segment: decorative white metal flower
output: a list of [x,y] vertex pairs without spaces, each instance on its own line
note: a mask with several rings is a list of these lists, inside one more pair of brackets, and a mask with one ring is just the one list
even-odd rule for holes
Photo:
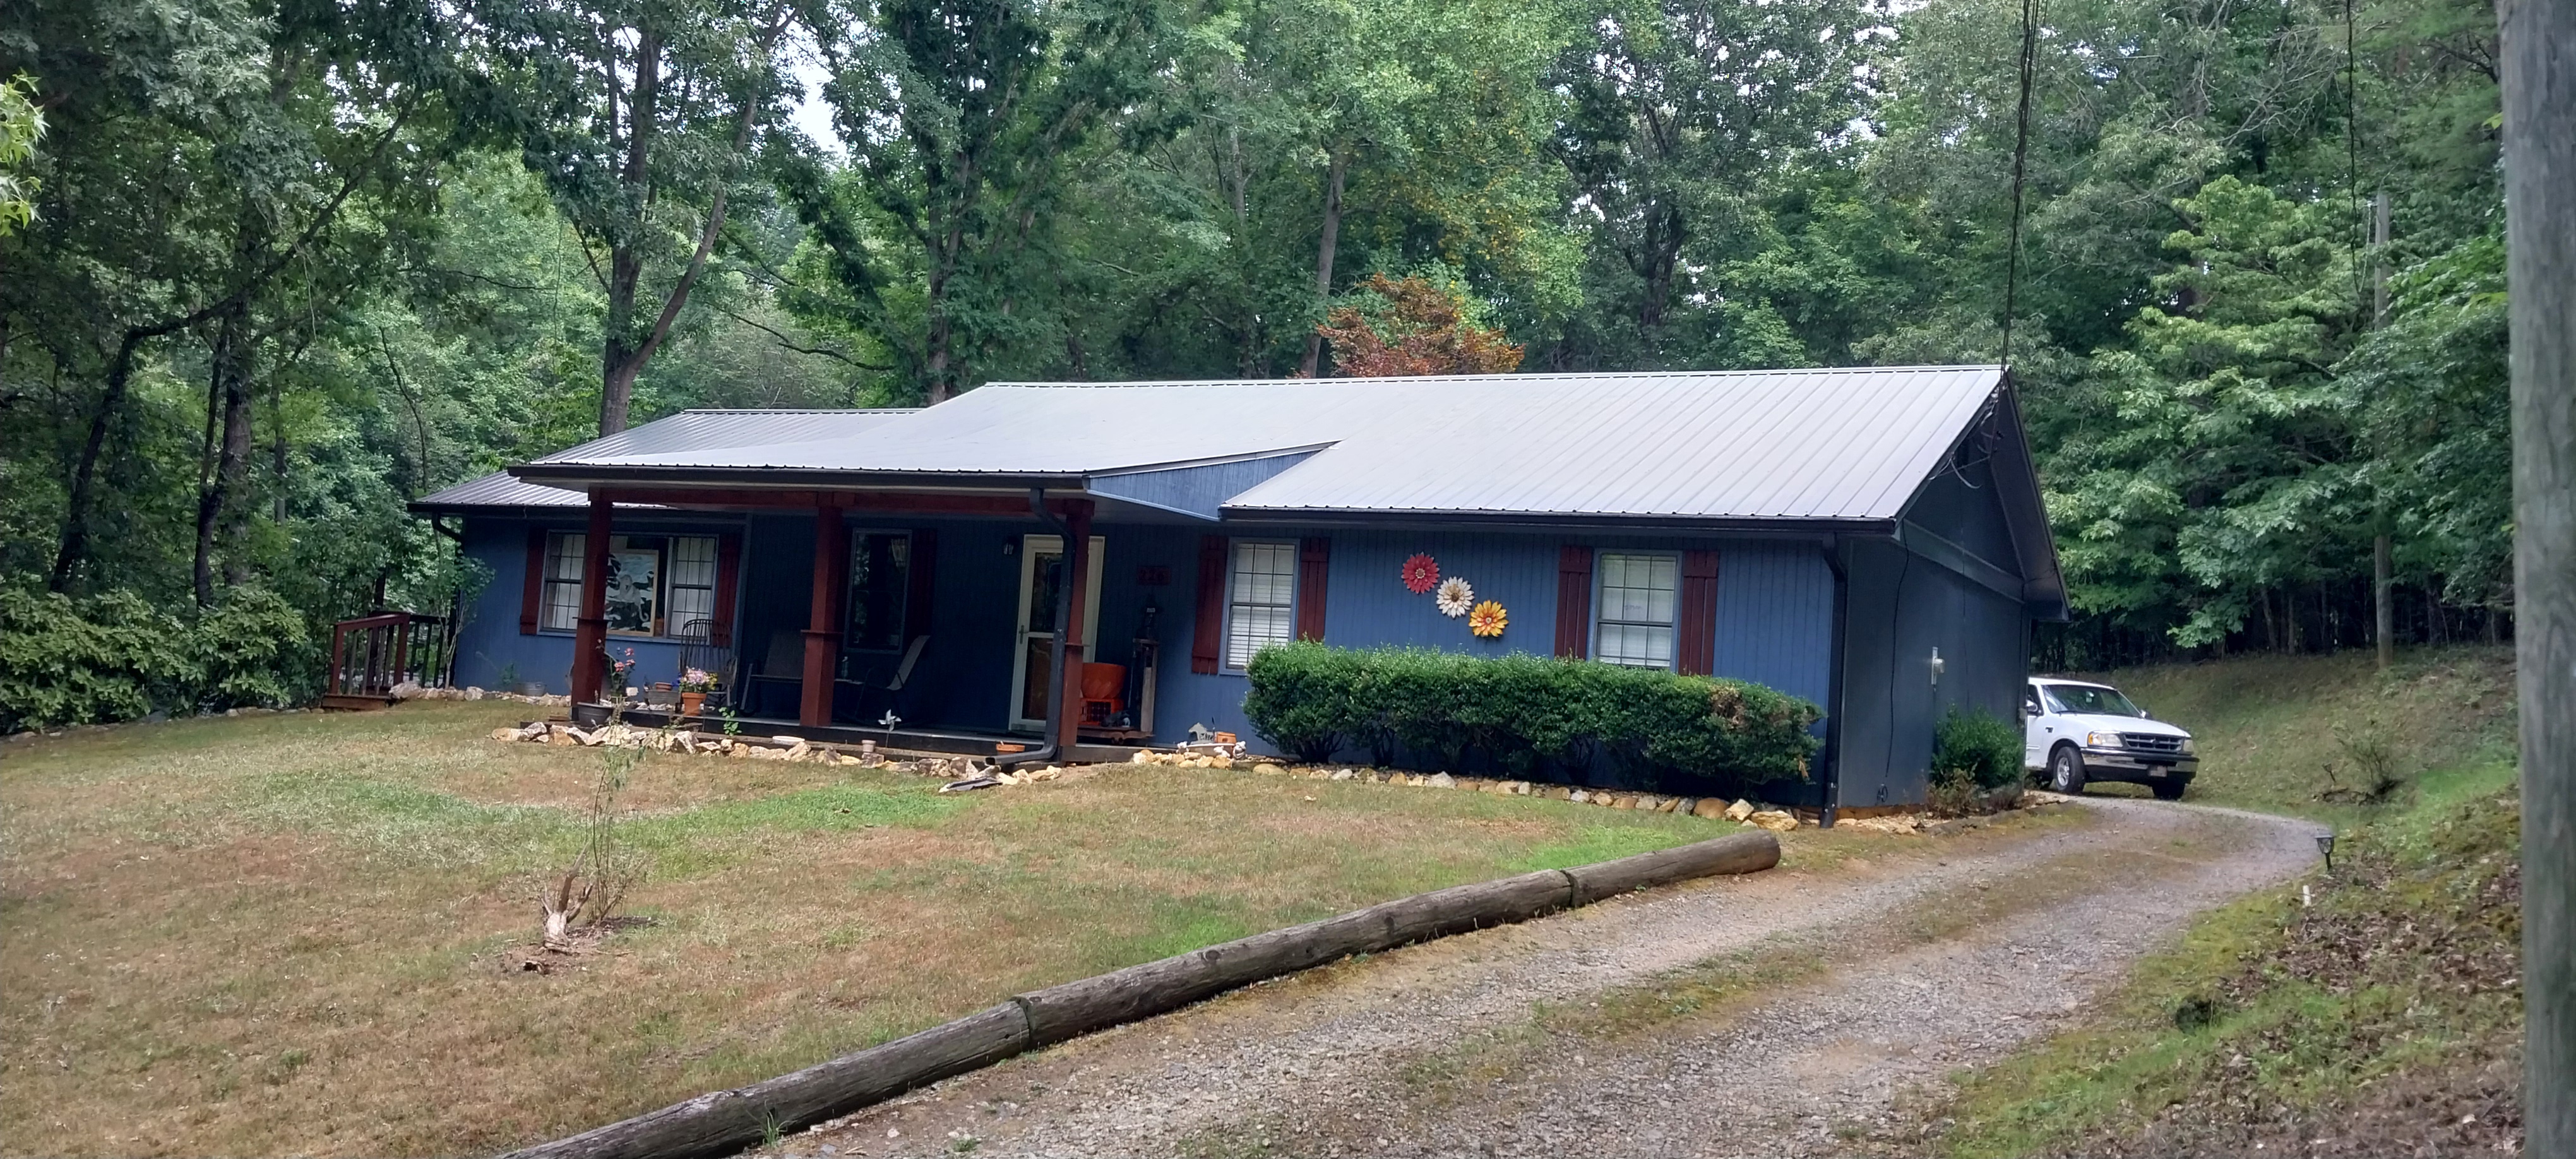
[[1461,576],[1452,575],[1441,582],[1435,594],[1436,608],[1445,616],[1454,618],[1466,615],[1474,603],[1474,592],[1471,584]]

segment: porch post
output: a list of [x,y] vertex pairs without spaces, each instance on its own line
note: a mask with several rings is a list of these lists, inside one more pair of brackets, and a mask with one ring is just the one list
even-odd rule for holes
[[837,662],[842,640],[841,618],[850,565],[846,526],[841,509],[818,502],[815,512],[814,561],[809,626],[804,631],[805,652],[801,686],[800,724],[811,729],[831,725]]
[[1069,613],[1061,624],[1059,658],[1063,673],[1058,687],[1063,698],[1057,714],[1058,733],[1055,739],[1061,754],[1076,743],[1083,713],[1082,667],[1087,650],[1086,627],[1082,619],[1088,605],[1089,537],[1094,505],[1088,499],[1070,502],[1065,518],[1069,541],[1064,556],[1068,579]]
[[584,565],[569,697],[575,703],[598,702],[606,673],[605,650],[605,575],[608,563],[614,504],[594,492],[589,501]]

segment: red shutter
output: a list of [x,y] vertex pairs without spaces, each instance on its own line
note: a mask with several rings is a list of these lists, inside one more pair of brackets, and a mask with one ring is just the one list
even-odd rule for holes
[[1718,553],[1713,551],[1685,551],[1682,557],[1678,618],[1677,668],[1684,675],[1708,675],[1713,672],[1716,623]]
[[1200,674],[1216,674],[1220,668],[1223,598],[1226,570],[1227,537],[1220,535],[1202,536],[1199,557],[1199,573],[1190,670]]
[[543,574],[546,563],[548,531],[541,527],[532,527],[527,530],[522,605],[519,629],[522,635],[534,635],[538,630],[543,591]]
[[1295,631],[1297,640],[1321,641],[1324,637],[1330,539],[1326,537],[1309,537],[1301,540],[1299,581],[1295,596]]
[[716,562],[717,570],[713,596],[714,607],[709,628],[709,643],[717,647],[730,647],[732,643],[734,620],[736,613],[742,539],[740,532],[726,532],[718,537]]
[[911,544],[909,549],[904,643],[907,647],[911,638],[927,634],[931,631],[934,594],[936,586],[937,533],[935,529],[920,529],[911,533]]
[[1555,656],[1580,659],[1587,657],[1592,614],[1592,596],[1594,553],[1591,547],[1579,545],[1563,545],[1560,551],[1559,581],[1556,617]]

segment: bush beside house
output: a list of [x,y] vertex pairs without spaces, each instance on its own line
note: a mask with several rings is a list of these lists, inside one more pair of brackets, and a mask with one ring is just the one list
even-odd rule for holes
[[55,593],[0,589],[0,733],[65,725],[132,720],[159,711],[181,714],[243,706],[289,704],[313,684],[320,661],[303,616],[272,592],[246,587],[233,589],[219,606],[182,619],[129,592],[119,591],[79,600]]
[[1803,776],[1820,741],[1809,731],[1822,714],[1816,705],[1758,684],[1592,662],[1521,655],[1485,658],[1414,648],[1349,649],[1302,642],[1266,647],[1251,661],[1245,711],[1264,740],[1298,759],[1323,762],[1342,749],[1366,751],[1379,766],[1396,763],[1398,756],[1456,771],[1479,759],[1488,768],[1524,776],[1545,772],[1579,782],[1602,759],[1624,778],[1652,785],[1738,788]]

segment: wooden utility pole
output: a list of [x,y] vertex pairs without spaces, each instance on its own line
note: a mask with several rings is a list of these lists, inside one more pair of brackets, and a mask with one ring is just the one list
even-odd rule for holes
[[[2393,543],[2389,526],[2390,514],[2383,506],[2377,513],[2378,528],[2373,547],[2374,633],[2379,671],[2386,672],[2393,663]],[[2374,196],[2371,245],[2373,309],[2370,328],[2377,330],[2386,326],[2389,310],[2386,248],[2390,242],[2391,200],[2384,189]]]
[[2525,1154],[2555,1158],[2576,1155],[2576,0],[2498,0],[2506,189],[2514,465],[2516,619],[2523,855],[2523,993],[2526,1019]]

